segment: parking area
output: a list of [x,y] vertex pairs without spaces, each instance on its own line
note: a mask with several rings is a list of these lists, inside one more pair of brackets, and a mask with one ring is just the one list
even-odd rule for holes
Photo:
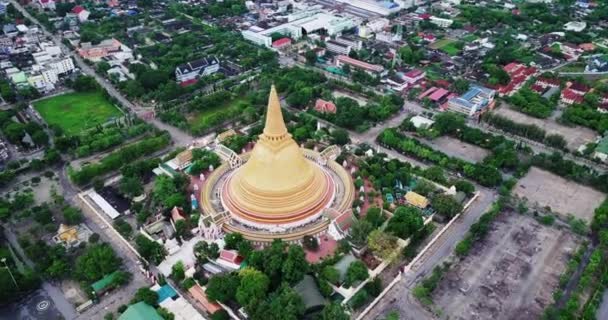
[[554,120],[548,119],[541,119],[535,118],[511,109],[507,105],[503,105],[503,107],[497,109],[494,113],[512,120],[518,123],[527,124],[533,124],[545,130],[549,134],[558,134],[564,137],[567,143],[567,147],[571,150],[577,150],[582,145],[595,141],[597,134],[595,131],[587,128],[578,126],[570,127],[559,124]]
[[532,167],[524,177],[520,179],[514,189],[514,194],[520,198],[525,199],[532,205],[537,205],[541,207],[550,207],[551,211],[564,215],[571,214],[577,218],[590,222],[593,217],[594,211],[606,198],[606,194],[585,186],[576,183],[535,167]]
[[64,318],[54,305],[53,301],[44,290],[41,289],[34,292],[17,303],[12,304],[6,307],[0,308],[0,319],[13,320],[11,319],[20,320],[59,320]]
[[570,255],[580,246],[581,240],[567,229],[559,229],[552,227],[544,226],[531,217],[510,211],[504,211],[496,218],[485,241],[476,243],[466,258],[450,268],[433,294],[433,300],[443,315],[448,316],[450,320],[493,319],[511,319],[526,320],[539,319],[547,306],[553,302],[552,294],[558,285],[560,274],[564,271]]

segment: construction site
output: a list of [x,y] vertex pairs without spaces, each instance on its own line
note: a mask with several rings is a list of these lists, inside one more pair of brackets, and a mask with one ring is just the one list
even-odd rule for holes
[[559,229],[555,227],[541,225],[534,218],[511,211],[504,211],[498,215],[485,239],[477,242],[466,257],[452,266],[447,272],[434,292],[432,299],[443,318],[468,320],[477,319],[511,319],[526,320],[539,319],[545,308],[553,302],[552,295],[559,283],[559,278],[565,269],[570,257],[582,242],[582,239],[565,228]]

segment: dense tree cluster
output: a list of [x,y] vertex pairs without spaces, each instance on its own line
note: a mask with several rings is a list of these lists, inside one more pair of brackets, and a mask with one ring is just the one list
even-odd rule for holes
[[403,207],[398,207],[395,211],[393,217],[389,220],[385,231],[403,239],[407,239],[408,238],[417,231],[422,228],[423,224],[422,214],[419,209],[409,206],[405,206]]
[[[546,118],[551,115],[556,107],[557,103],[556,101],[552,101],[544,98],[539,94],[527,88],[523,88],[507,99],[517,110],[538,118]],[[553,96],[557,98],[559,96],[555,95]]]
[[523,124],[515,122],[502,116],[490,113],[486,113],[482,116],[482,120],[495,127],[508,133],[524,137],[525,138],[543,143],[555,148],[565,150],[567,146],[567,143],[563,136],[555,134],[547,134],[545,130],[533,124]]
[[138,142],[113,152],[97,163],[86,165],[79,170],[70,170],[70,177],[77,185],[83,185],[91,181],[93,178],[101,176],[110,172],[121,168],[131,161],[134,161],[141,157],[162,149],[170,144],[170,138],[168,134],[163,133],[153,137],[149,137]]
[[414,139],[409,138],[399,133],[394,129],[385,129],[378,137],[379,142],[389,147],[404,153],[426,161],[439,164],[447,168],[461,172],[466,176],[476,181],[485,186],[498,186],[502,181],[502,177],[500,173],[495,167],[483,164],[472,164],[457,158],[450,157],[425,145]]
[[0,127],[3,134],[10,143],[28,148],[32,147],[24,139],[28,134],[35,146],[43,147],[48,145],[49,141],[49,137],[41,126],[37,123],[33,121],[30,121],[26,123],[17,122],[12,119],[16,114],[12,109],[8,111],[0,111]]

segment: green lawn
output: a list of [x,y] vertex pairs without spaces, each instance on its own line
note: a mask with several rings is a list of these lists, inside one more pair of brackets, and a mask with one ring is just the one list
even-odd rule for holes
[[471,42],[477,40],[478,38],[477,36],[472,34],[469,34],[465,36],[461,39],[466,42]]
[[106,122],[112,118],[121,116],[122,112],[105,98],[102,92],[94,91],[96,92],[78,92],[65,94],[34,102],[33,106],[40,114],[49,125],[57,125],[63,129],[67,134],[77,134],[84,130]]
[[451,56],[455,56],[459,54],[460,53],[460,49],[457,48],[454,44],[455,43],[451,43],[449,44],[444,46],[439,49],[443,51],[446,53]]
[[226,119],[231,117],[234,113],[238,111],[238,104],[246,100],[242,98],[237,98],[235,99],[226,101],[225,103],[206,109],[206,110],[194,113],[187,117],[189,126],[191,130],[195,132],[199,130],[203,130],[218,124]]

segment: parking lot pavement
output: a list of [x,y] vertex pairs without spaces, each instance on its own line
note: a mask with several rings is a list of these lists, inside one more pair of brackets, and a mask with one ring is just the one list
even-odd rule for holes
[[42,289],[39,289],[18,302],[2,308],[0,308],[0,320],[54,320],[65,319],[54,304],[52,299],[49,296],[47,292]]

